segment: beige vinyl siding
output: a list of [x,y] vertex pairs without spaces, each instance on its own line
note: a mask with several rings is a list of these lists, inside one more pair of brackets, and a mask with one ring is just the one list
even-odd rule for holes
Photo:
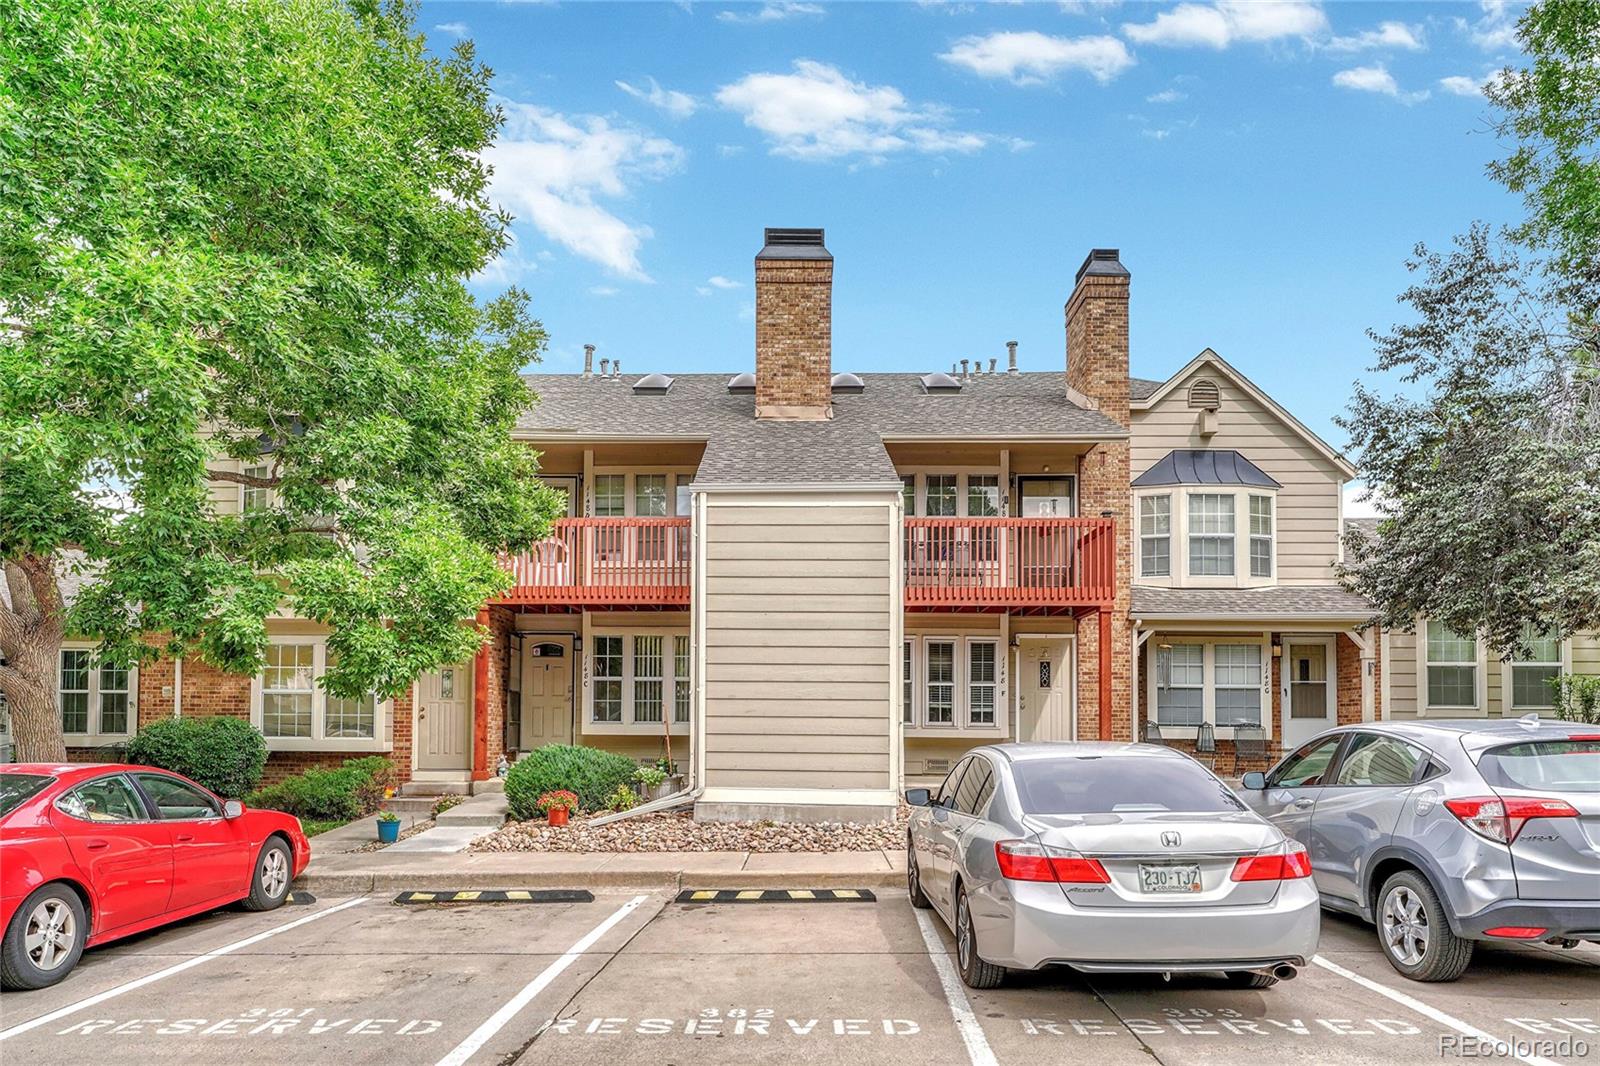
[[1580,633],[1572,639],[1572,672],[1576,674],[1600,675],[1600,633]]
[[[1275,510],[1276,523],[1277,581],[1284,584],[1334,584],[1334,564],[1338,555],[1341,471],[1293,428],[1255,401],[1218,368],[1203,366],[1180,381],[1154,408],[1132,412],[1131,475],[1136,478],[1174,449],[1235,449],[1280,483]],[[1217,383],[1221,397],[1217,432],[1207,439],[1198,433],[1198,411],[1187,407],[1187,388],[1200,377]]]
[[894,500],[886,496],[870,500],[724,496],[712,493],[705,498],[703,601],[704,784],[711,788],[883,790],[891,787],[892,668],[898,668],[894,559]]
[[1387,717],[1400,719],[1417,717],[1420,699],[1418,638],[1416,634],[1397,630],[1387,632],[1388,640],[1387,658],[1383,661],[1383,668],[1387,673],[1389,703],[1385,709]]
[[[1420,635],[1391,630],[1388,634],[1388,658],[1382,665],[1387,674],[1390,705],[1386,710],[1387,718],[1416,718],[1426,703],[1426,666],[1423,659]],[[1504,686],[1507,665],[1491,650],[1483,649],[1484,694],[1477,711],[1485,717],[1502,717],[1512,712],[1506,705]],[[1571,638],[1569,668],[1571,673],[1600,675],[1600,634],[1585,632]],[[1435,715],[1470,715],[1472,710],[1436,710]]]

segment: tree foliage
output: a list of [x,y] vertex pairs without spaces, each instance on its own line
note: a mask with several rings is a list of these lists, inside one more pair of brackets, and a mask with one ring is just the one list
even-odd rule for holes
[[1526,631],[1600,629],[1600,336],[1595,311],[1600,299],[1600,94],[1600,9],[1596,5],[1549,0],[1531,7],[1518,26],[1531,66],[1502,74],[1487,92],[1503,113],[1497,128],[1515,143],[1510,156],[1490,166],[1490,173],[1526,198],[1528,219],[1502,235],[1479,223],[1442,253],[1419,245],[1408,266],[1420,279],[1400,296],[1414,320],[1374,334],[1378,371],[1396,373],[1406,387],[1391,396],[1360,385],[1342,424],[1349,432],[1381,519],[1375,539],[1355,530],[1346,537],[1345,581],[1378,604],[1381,624],[1409,629],[1422,614],[1463,633],[1479,632],[1501,653],[1526,653]]
[[[509,436],[531,398],[517,371],[541,353],[546,336],[517,289],[483,305],[465,283],[506,246],[508,218],[489,203],[482,155],[500,124],[484,69],[464,42],[446,59],[430,56],[406,6],[362,0],[17,0],[0,6],[0,476],[0,550],[12,606],[0,606],[0,691],[25,710],[54,699],[54,651],[64,631],[96,637],[109,661],[188,653],[242,674],[260,669],[269,615],[281,608],[331,625],[329,691],[399,693],[420,670],[471,655],[482,635],[464,620],[508,582],[494,553],[545,535],[559,501],[535,480],[535,455]],[[250,489],[262,508],[221,516],[213,504]],[[86,582],[67,614],[58,583],[71,568]],[[42,728],[30,712],[18,733]]]

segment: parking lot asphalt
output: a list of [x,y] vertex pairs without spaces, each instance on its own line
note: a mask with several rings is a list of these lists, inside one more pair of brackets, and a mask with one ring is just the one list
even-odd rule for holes
[[[213,1063],[556,1064],[863,1064],[1162,1063],[1433,1063],[1467,1057],[1528,1064],[1600,1062],[1600,950],[1590,944],[1570,952],[1535,946],[1480,949],[1467,976],[1452,985],[1405,982],[1385,964],[1369,927],[1327,915],[1318,960],[1294,980],[1267,990],[1238,990],[1206,977],[1083,977],[1064,970],[1012,975],[999,990],[967,991],[954,976],[949,931],[894,891],[864,903],[680,903],[665,894],[606,890],[589,903],[394,905],[390,897],[327,898],[261,915],[225,910],[90,952],[67,981],[51,989],[0,996],[0,1061],[34,1064]],[[1497,1049],[1474,1044],[1479,1037],[1505,1042]]]

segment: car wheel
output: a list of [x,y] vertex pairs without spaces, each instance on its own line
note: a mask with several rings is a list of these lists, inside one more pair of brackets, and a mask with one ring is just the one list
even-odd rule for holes
[[81,956],[89,931],[85,908],[77,893],[66,885],[57,883],[43,886],[28,896],[13,916],[0,945],[0,986],[8,990],[29,990],[47,987],[61,981],[75,966]]
[[958,967],[963,981],[967,986],[978,989],[990,989],[998,986],[1004,977],[1005,969],[985,961],[979,956],[966,891],[958,886],[956,902],[956,927],[957,955]]
[[1279,983],[1279,978],[1271,975],[1252,971],[1229,971],[1225,975],[1228,985],[1235,988],[1246,989],[1263,989],[1272,987]]
[[259,853],[254,869],[250,894],[242,902],[245,909],[256,911],[270,910],[281,906],[287,897],[292,876],[292,859],[289,847],[281,838],[271,837]]
[[1386,958],[1399,973],[1413,980],[1424,982],[1445,982],[1457,980],[1468,966],[1473,952],[1474,942],[1457,936],[1450,929],[1447,917],[1437,895],[1425,878],[1413,871],[1403,871],[1389,878],[1381,889],[1377,911],[1379,941]]
[[908,837],[907,866],[907,879],[908,889],[911,905],[918,909],[927,909],[931,907],[931,902],[923,890],[920,881],[920,872],[914,848]]

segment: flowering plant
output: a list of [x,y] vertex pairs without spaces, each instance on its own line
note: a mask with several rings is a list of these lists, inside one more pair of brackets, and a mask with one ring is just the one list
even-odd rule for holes
[[548,815],[550,811],[557,808],[564,809],[570,812],[577,809],[579,802],[579,798],[575,793],[565,790],[557,790],[544,793],[538,798],[536,805],[541,812]]

